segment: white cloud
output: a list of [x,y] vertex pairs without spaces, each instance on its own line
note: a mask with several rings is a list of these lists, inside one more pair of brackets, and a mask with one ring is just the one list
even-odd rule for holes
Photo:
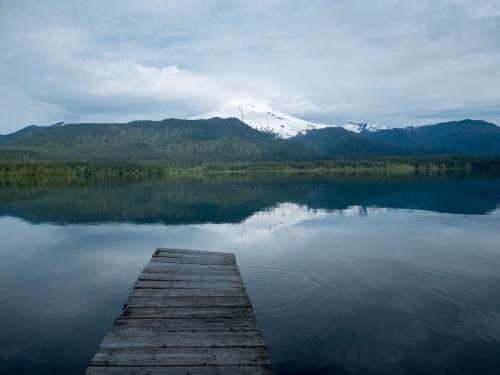
[[87,64],[86,73],[89,78],[89,94],[99,97],[111,98],[117,96],[126,96],[169,101],[170,100],[204,98],[214,97],[219,98],[224,97],[224,91],[216,81],[200,74],[196,74],[186,69],[180,69],[175,65],[158,68],[158,67],[123,62],[111,63],[98,63]]
[[500,17],[500,2],[497,0],[454,0],[456,1],[465,8],[468,13],[476,17]]
[[205,224],[198,226],[205,230],[218,233],[236,242],[253,243],[258,243],[263,241],[267,241],[273,236],[280,232],[286,232],[290,236],[294,235],[296,236],[300,235],[300,230],[297,226],[307,221],[311,221],[333,216],[356,217],[387,211],[386,208],[354,206],[350,206],[345,209],[330,210],[320,209],[313,209],[292,203],[280,203],[277,206],[255,213],[240,223],[236,224]]
[[396,0],[339,2],[321,1],[307,4],[299,1],[244,1],[235,3],[223,1],[150,2],[116,1],[107,2],[41,1],[2,2],[0,12],[0,105],[6,109],[0,115],[0,134],[33,123],[48,123],[60,121],[123,121],[139,118],[185,117],[209,110],[234,97],[257,97],[284,112],[323,122],[367,121],[396,125],[424,123],[432,118],[441,120],[472,117],[500,122],[500,82],[500,22],[498,1],[482,0],[410,0],[402,2]]

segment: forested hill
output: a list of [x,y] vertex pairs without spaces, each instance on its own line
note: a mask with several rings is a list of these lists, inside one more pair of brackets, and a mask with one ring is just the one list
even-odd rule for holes
[[469,120],[398,129],[387,129],[357,133],[340,127],[327,127],[312,130],[289,139],[284,139],[271,133],[260,131],[235,118],[212,118],[196,120],[168,119],[160,121],[137,121],[126,123],[88,123],[45,126],[29,126],[12,134],[0,136],[0,161],[153,161],[177,164],[194,164],[220,162],[234,163],[243,162],[303,162],[350,157],[446,155],[459,156],[500,156],[500,127],[483,121]]
[[372,139],[366,136],[349,131],[339,127],[329,127],[321,129],[313,129],[302,135],[298,135],[292,139],[303,143],[327,159],[334,159],[340,157],[351,157],[362,156],[415,155],[419,153],[417,149],[401,147],[382,140]]
[[215,118],[206,120],[192,120],[170,119],[159,121],[136,121],[122,124],[116,123],[85,123],[48,126],[29,126],[20,131],[0,137],[0,154],[3,160],[66,160],[70,161],[121,160],[153,160],[179,163],[257,161],[295,161],[312,160],[317,155],[306,146],[297,142],[278,139],[273,135],[256,130],[236,119],[226,119]]
[[467,120],[445,122],[436,124],[413,127],[408,127],[401,129],[386,129],[374,132],[368,132],[363,134],[371,139],[386,142],[399,147],[419,149],[427,153],[435,153],[439,151],[444,154],[448,153],[466,155],[500,155],[500,127],[492,123],[484,121],[465,119]]

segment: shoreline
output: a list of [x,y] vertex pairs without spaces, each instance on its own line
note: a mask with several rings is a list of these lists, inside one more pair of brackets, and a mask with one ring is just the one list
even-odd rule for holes
[[66,178],[95,177],[99,178],[128,176],[133,177],[155,177],[185,175],[228,174],[381,174],[401,175],[419,173],[441,173],[455,171],[467,172],[472,171],[500,172],[500,157],[393,157],[387,158],[343,159],[311,162],[255,163],[209,163],[186,165],[176,165],[154,161],[104,161],[30,162],[8,162],[0,161],[0,179],[21,178]]

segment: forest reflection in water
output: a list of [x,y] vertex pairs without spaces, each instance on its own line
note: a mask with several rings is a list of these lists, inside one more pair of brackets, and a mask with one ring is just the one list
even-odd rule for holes
[[1,181],[0,191],[0,373],[32,374],[49,373],[55,374],[82,373],[91,355],[121,308],[130,288],[155,247],[164,246],[234,252],[278,374],[463,374],[468,373],[497,374],[500,367],[500,275],[500,176],[460,174],[389,176],[332,176],[308,174],[304,175],[238,175],[188,176],[156,180],[84,181],[67,184],[38,184],[34,181]]
[[36,185],[4,181],[0,189],[0,215],[12,215],[32,222],[83,223],[118,222],[175,224],[240,222],[254,213],[273,206],[281,202],[288,202],[314,209],[341,210],[353,206],[416,209],[447,213],[472,214],[483,214],[493,211],[500,203],[500,177],[496,175],[459,174],[389,176],[371,175],[338,176],[304,175],[225,175],[174,177],[165,179],[144,181],[138,180],[89,181],[64,185]]

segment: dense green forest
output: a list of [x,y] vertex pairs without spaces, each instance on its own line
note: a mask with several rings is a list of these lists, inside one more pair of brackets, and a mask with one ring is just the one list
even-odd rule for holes
[[366,131],[358,134],[336,126],[312,130],[289,139],[282,139],[271,133],[259,131],[234,118],[213,118],[206,120],[192,120],[170,119],[159,121],[137,121],[126,123],[89,123],[46,126],[29,126],[14,133],[0,136],[0,162],[147,162],[183,166],[211,164],[272,163],[310,163],[349,158],[368,158],[386,156],[491,156],[500,155],[500,127],[483,121],[469,120],[412,128],[382,130],[375,132]]
[[326,127],[328,128],[310,130],[306,134],[300,135],[294,138],[295,140],[303,143],[319,154],[328,159],[333,159],[341,157],[345,157],[386,155],[407,155],[418,154],[420,150],[409,147],[407,148],[392,144],[383,140],[374,139],[337,127]]
[[315,152],[302,143],[280,139],[271,134],[256,130],[236,119],[226,119],[214,118],[207,120],[188,120],[170,119],[159,121],[136,121],[128,123],[93,124],[69,124],[62,126],[30,126],[11,134],[0,137],[0,160],[7,161],[154,161],[183,164],[194,164],[204,162],[218,162],[303,161],[312,160],[318,157]]
[[175,164],[151,162],[17,162],[0,162],[0,178],[24,178],[46,180],[72,180],[76,178],[102,178],[128,176],[137,178],[186,174],[249,173],[382,173],[388,174],[429,173],[458,170],[465,171],[481,171],[500,172],[500,157],[406,157],[395,156],[391,157],[349,158],[324,161],[305,162],[261,163],[229,163]]
[[409,127],[402,129],[388,129],[375,132],[367,132],[363,134],[371,140],[382,141],[397,147],[401,148],[417,150],[422,153],[437,152],[444,154],[483,155],[500,155],[500,127],[492,123],[484,121],[467,119],[459,121],[453,121],[431,125],[415,127]]
[[[500,156],[486,156],[498,148],[500,154],[500,128],[487,122],[468,120],[416,128],[394,129],[359,134],[335,127],[313,130],[290,139],[281,139],[272,134],[259,131],[236,119],[213,118],[208,120],[188,120],[170,119],[159,121],[136,121],[128,123],[88,124],[74,124],[46,126],[30,126],[11,134],[0,136],[0,178],[21,178],[68,181],[79,178],[104,178],[120,176],[141,177],[204,173],[294,173],[298,172],[333,173],[382,173],[397,174],[454,170],[477,170],[500,171]],[[481,149],[489,151],[484,155],[477,155]]]
[[[0,180],[0,215],[10,215],[34,222],[75,223],[90,223],[113,222],[181,224],[203,223],[240,222],[256,212],[273,206],[278,202],[287,202],[306,206],[312,209],[342,210],[354,206],[367,207],[374,206],[421,209],[447,213],[482,214],[492,211],[500,204],[500,197],[497,193],[500,186],[498,175],[461,171],[447,173],[394,175],[374,174],[261,174],[255,175],[239,174],[183,175],[170,176],[154,179],[135,179],[131,177],[116,178],[103,181],[90,179],[48,184],[31,180]],[[484,193],[472,201],[467,199],[478,190]],[[455,204],[466,199],[468,204]]]

